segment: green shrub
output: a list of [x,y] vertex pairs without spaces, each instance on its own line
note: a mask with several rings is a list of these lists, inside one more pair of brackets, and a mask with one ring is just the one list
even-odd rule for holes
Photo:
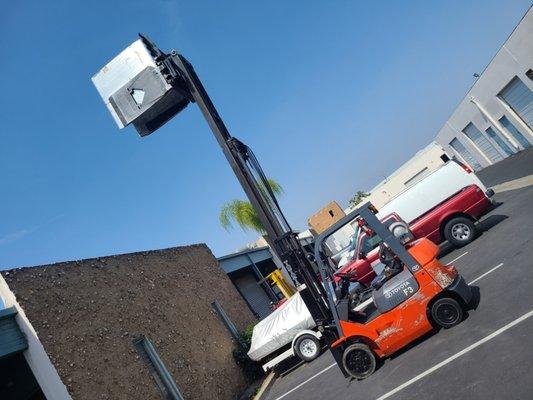
[[241,334],[246,344],[246,348],[242,348],[239,344],[233,351],[233,356],[235,361],[243,371],[245,377],[248,382],[252,382],[258,379],[263,375],[263,371],[261,367],[260,363],[256,362],[252,360],[248,357],[247,353],[250,348],[254,325],[250,323],[246,328]]

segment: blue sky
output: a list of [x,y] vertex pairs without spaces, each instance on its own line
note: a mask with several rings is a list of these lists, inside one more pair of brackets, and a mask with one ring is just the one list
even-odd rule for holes
[[233,135],[247,142],[259,157],[267,174],[281,183],[286,191],[280,201],[293,228],[304,229],[307,217],[333,198],[343,205],[357,189],[368,189],[430,141],[472,84],[472,73],[482,71],[530,5],[530,1],[354,2],[293,1],[289,2],[126,1],[39,1],[7,2],[0,16],[1,135],[0,154],[0,269],[205,242],[218,257],[254,239],[256,234],[225,230],[218,224],[218,213],[224,201],[245,197],[198,109],[193,105],[153,135],[141,140],[131,127],[119,132],[89,78],[142,32],[151,36],[162,49],[176,48],[192,62]]

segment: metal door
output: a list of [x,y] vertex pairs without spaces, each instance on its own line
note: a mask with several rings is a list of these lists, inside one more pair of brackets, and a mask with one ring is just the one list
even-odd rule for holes
[[504,153],[506,157],[511,155],[514,154],[514,153],[511,148],[503,138],[497,133],[495,131],[492,127],[490,127],[486,129],[487,136],[492,139],[501,149]]
[[529,148],[531,145],[530,141],[512,124],[506,116],[502,116],[499,121],[502,125],[520,144],[524,149]]
[[256,279],[250,272],[239,277],[234,279],[234,284],[238,287],[239,291],[246,300],[254,312],[262,319],[267,316],[272,312],[270,304],[271,300]]
[[470,122],[463,130],[463,132],[474,144],[477,148],[484,156],[488,158],[491,164],[496,163],[504,158],[498,151],[480,131]]
[[500,92],[499,96],[504,102],[508,104],[511,109],[516,112],[525,123],[533,130],[533,93],[517,76]]
[[481,165],[458,139],[454,138],[450,143],[450,145],[463,159],[474,171],[478,171],[482,169]]

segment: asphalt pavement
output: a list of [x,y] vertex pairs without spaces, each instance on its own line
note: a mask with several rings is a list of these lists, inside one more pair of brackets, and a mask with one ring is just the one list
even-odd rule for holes
[[[499,204],[480,221],[481,235],[469,245],[459,249],[444,251],[441,261],[454,264],[465,278],[479,292],[479,303],[459,326],[427,335],[385,361],[373,375],[362,381],[351,380],[343,377],[328,351],[311,363],[305,364],[284,376],[277,378],[264,398],[269,400],[322,399],[450,399],[529,399],[533,398],[533,276],[533,185],[524,188],[497,193],[494,198]],[[501,166],[501,174],[509,180],[532,174],[533,150],[520,154]],[[492,169],[482,179],[490,186],[506,182],[498,177],[497,168]]]
[[477,173],[478,177],[488,186],[492,186],[496,185],[529,175],[533,174],[533,147],[532,147],[509,157],[496,164],[488,167]]

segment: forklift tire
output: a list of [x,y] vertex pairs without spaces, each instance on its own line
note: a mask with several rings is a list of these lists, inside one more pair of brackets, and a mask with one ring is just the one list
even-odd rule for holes
[[376,357],[372,350],[364,343],[353,343],[344,350],[342,360],[345,371],[351,376],[359,380],[365,379],[375,371],[376,365]]
[[450,328],[458,324],[463,320],[464,314],[463,308],[455,299],[448,297],[444,297],[437,300],[431,307],[431,316],[436,325],[446,329]]
[[294,346],[294,352],[302,361],[309,362],[315,359],[319,356],[321,349],[321,345],[319,339],[313,335],[309,334],[304,334],[296,339]]
[[456,217],[448,221],[444,227],[443,232],[446,239],[455,247],[461,247],[466,245],[474,240],[477,234],[477,229],[474,223],[469,219],[465,217]]

